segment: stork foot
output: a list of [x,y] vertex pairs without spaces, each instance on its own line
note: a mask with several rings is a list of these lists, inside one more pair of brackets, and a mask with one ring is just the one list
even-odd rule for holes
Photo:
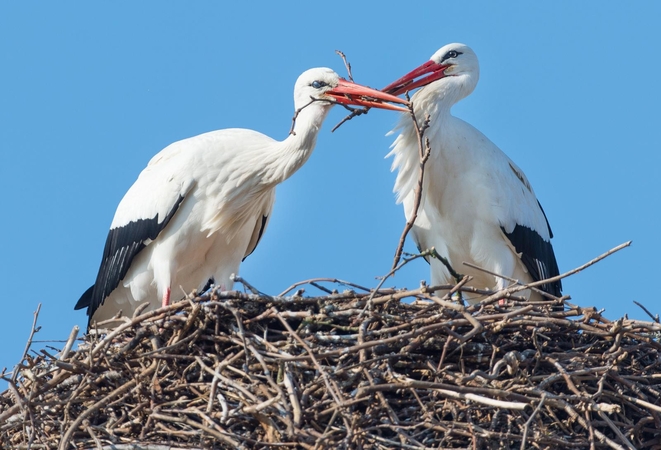
[[168,306],[170,303],[170,299],[171,289],[168,287],[165,292],[162,299],[162,307]]

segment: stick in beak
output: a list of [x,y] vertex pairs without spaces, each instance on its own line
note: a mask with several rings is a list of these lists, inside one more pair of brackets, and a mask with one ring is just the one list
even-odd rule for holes
[[338,85],[324,94],[330,96],[338,103],[346,105],[353,105],[408,112],[408,109],[386,103],[384,102],[391,102],[405,105],[409,105],[407,101],[390,94],[363,86],[340,78]]
[[[396,96],[406,92],[428,84],[446,76],[444,72],[450,65],[442,65],[432,61],[428,61],[389,85],[382,89],[382,91]],[[416,81],[414,80],[417,78],[427,74],[431,74]]]

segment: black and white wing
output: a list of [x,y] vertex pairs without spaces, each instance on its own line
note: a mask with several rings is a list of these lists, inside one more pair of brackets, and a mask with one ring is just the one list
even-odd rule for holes
[[[503,188],[504,208],[499,208],[500,213],[498,217],[502,231],[513,247],[534,281],[539,281],[559,275],[559,270],[553,248],[550,240],[553,236],[548,220],[527,179],[521,170],[513,162],[508,161],[509,171],[505,169],[505,174],[499,179],[506,180]],[[549,294],[560,297],[562,288],[561,280],[541,285],[540,288]]]
[[159,152],[143,171],[118,206],[107,237],[100,267],[95,283],[80,298],[74,308],[78,310],[87,307],[87,314],[90,318],[125,277],[136,255],[158,237],[175,215],[194,184],[194,180],[179,174],[169,158]]

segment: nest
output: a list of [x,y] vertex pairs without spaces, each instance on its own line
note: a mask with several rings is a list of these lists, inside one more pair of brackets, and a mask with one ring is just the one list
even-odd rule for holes
[[16,449],[125,449],[292,448],[319,449],[564,448],[661,449],[661,348],[658,323],[621,319],[612,323],[594,309],[567,305],[562,312],[546,303],[532,304],[509,299],[506,303],[464,307],[424,286],[415,290],[347,291],[314,298],[296,295],[275,297],[237,292],[212,292],[131,319],[111,333],[88,333],[78,348],[53,355],[45,350],[24,359],[7,391],[0,395],[0,447]]

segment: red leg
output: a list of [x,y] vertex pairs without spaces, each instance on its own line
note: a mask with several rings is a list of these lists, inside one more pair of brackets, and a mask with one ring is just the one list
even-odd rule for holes
[[170,297],[171,289],[168,287],[165,292],[162,299],[162,305],[163,307],[168,306],[170,301]]

